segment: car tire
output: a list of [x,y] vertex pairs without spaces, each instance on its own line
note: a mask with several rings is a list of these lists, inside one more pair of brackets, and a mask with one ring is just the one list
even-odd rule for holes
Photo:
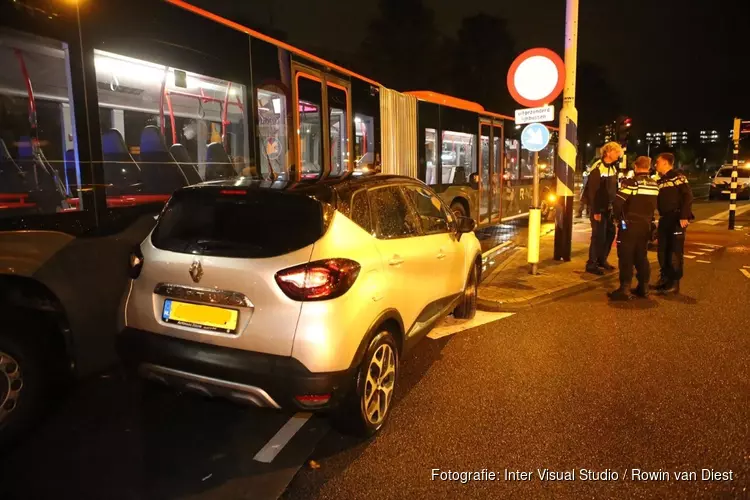
[[468,215],[466,209],[462,203],[457,201],[451,204],[451,210],[457,218],[458,217],[467,217]]
[[362,437],[370,437],[379,431],[387,420],[392,408],[399,366],[398,348],[393,334],[386,329],[382,329],[371,341],[355,376],[353,386],[333,416],[336,427],[342,432]]
[[461,301],[454,311],[454,317],[460,319],[470,319],[474,317],[476,313],[477,307],[478,281],[479,282],[478,270],[477,266],[473,264],[469,273]]
[[8,446],[20,438],[36,424],[49,402],[51,380],[49,367],[52,365],[50,357],[45,355],[44,349],[30,338],[15,334],[5,334],[0,337],[0,449]]

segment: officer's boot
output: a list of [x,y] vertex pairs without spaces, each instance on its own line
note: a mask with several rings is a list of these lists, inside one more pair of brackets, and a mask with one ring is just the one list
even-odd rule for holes
[[638,286],[636,288],[630,289],[632,294],[641,298],[647,298],[649,295],[649,284],[647,283],[641,283],[639,282]]
[[659,279],[658,281],[653,287],[655,290],[660,292],[662,291],[669,286],[670,286],[670,280],[666,278],[666,277],[662,275]]
[[606,271],[612,271],[616,269],[616,267],[612,265],[607,261],[605,260],[599,267],[603,268]]
[[614,301],[627,301],[633,298],[632,297],[629,292],[629,286],[625,284],[621,284],[619,288],[608,293],[609,298]]
[[680,282],[679,280],[675,280],[670,283],[661,290],[661,293],[665,294],[669,294],[678,295],[680,291]]

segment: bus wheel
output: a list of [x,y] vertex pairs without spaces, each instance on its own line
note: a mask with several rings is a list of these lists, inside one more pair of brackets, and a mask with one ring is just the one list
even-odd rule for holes
[[45,360],[41,359],[39,350],[30,339],[12,335],[1,335],[0,340],[0,447],[9,444],[35,423],[45,405],[45,399],[44,395],[46,383],[44,370]]
[[467,217],[468,215],[466,210],[464,206],[461,202],[457,201],[454,201],[451,205],[451,210],[455,215],[457,217]]

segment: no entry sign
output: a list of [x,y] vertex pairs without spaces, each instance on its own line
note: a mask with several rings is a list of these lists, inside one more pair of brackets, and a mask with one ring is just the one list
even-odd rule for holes
[[510,93],[516,102],[525,107],[536,107],[550,103],[558,97],[563,90],[565,73],[563,61],[557,54],[547,48],[534,48],[526,51],[516,58],[511,66],[507,76],[507,85]]

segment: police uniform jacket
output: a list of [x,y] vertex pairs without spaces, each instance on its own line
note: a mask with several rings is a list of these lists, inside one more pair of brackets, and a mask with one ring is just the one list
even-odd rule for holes
[[672,169],[659,179],[658,184],[659,189],[658,202],[658,208],[660,216],[663,217],[678,215],[680,219],[689,220],[693,218],[692,207],[693,195],[687,179],[684,174],[674,169]]
[[646,174],[638,174],[633,178],[623,179],[621,187],[617,194],[614,204],[614,215],[617,219],[628,221],[650,223],[653,218],[657,205],[657,200],[659,193],[659,188],[656,182]]
[[600,158],[592,167],[589,174],[586,189],[589,206],[593,214],[600,214],[606,212],[614,203],[618,188],[618,173],[616,164],[607,165]]

